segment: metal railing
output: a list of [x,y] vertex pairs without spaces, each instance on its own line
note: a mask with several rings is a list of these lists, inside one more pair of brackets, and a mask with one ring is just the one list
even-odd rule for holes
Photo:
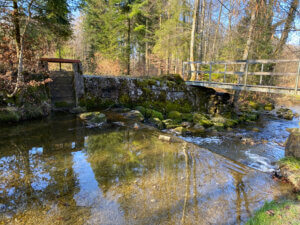
[[[294,89],[296,95],[297,93],[299,84],[300,70],[300,59],[293,59],[289,60],[247,60],[225,61],[214,61],[207,62],[203,61],[189,62],[183,62],[182,69],[182,75],[184,79],[188,81],[192,76],[193,73],[195,79],[193,80],[193,84],[197,83],[208,83],[231,84],[233,89],[237,89],[233,85],[239,86],[240,90],[242,86],[246,87],[250,85],[248,81],[250,76],[259,76],[259,85],[251,85],[253,87],[269,87],[281,89],[285,88],[290,90]],[[274,86],[268,86],[262,85],[263,80],[263,76],[295,76],[295,86],[292,88],[288,87]],[[276,65],[280,63],[298,63],[298,72],[279,72],[275,71]],[[237,83],[226,83],[227,79],[227,75],[237,75]],[[223,82],[214,82],[212,76],[216,74],[223,74]],[[217,65],[224,66],[223,70],[213,70],[213,66]],[[206,66],[205,65],[210,67],[205,70],[200,70],[200,67]],[[203,75],[208,75],[208,81],[204,81]],[[250,69],[248,68],[252,65],[259,65],[255,68]],[[202,81],[199,80],[199,75],[202,75]],[[240,70],[238,71],[234,70],[236,66]],[[192,70],[192,65],[194,65],[195,70]],[[260,69],[260,72],[255,70]],[[267,71],[265,71],[267,67]],[[208,86],[207,84],[204,86]],[[226,86],[230,87],[229,85]],[[216,87],[216,85],[213,86]]]

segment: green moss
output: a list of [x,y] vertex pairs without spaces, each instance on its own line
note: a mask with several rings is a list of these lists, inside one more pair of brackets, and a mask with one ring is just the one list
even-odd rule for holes
[[174,128],[174,131],[179,134],[185,134],[187,130],[185,130],[187,129],[181,126],[179,127]]
[[136,106],[135,109],[138,110],[144,117],[146,114],[146,109],[142,106]]
[[249,103],[248,103],[250,107],[256,110],[258,110],[259,106],[259,104],[253,101],[249,101]]
[[174,101],[176,102],[167,101],[164,107],[166,112],[177,111],[184,113],[188,113],[192,112],[192,107],[187,101],[181,100],[183,101]]
[[151,110],[151,118],[160,118],[158,119],[163,120],[164,119],[163,114],[155,110]]
[[142,90],[144,95],[148,97],[150,97],[152,92],[150,88],[143,87]]
[[257,113],[249,113],[249,112],[244,115],[245,116],[245,120],[248,121],[255,121],[259,118],[259,114]]
[[193,122],[196,124],[198,124],[202,126],[207,127],[213,126],[213,122],[206,117],[205,115],[197,113],[194,113],[193,118]]
[[106,122],[106,118],[105,114],[98,112],[85,112],[87,113],[82,113],[79,115],[80,119],[85,120],[89,122],[95,123],[99,123]]
[[164,125],[162,121],[158,118],[152,118],[151,117],[150,122],[155,125],[158,129],[164,129]]
[[171,119],[167,119],[162,121],[164,125],[167,129],[171,129],[181,126],[180,124],[179,124],[175,121]]
[[265,103],[264,110],[268,111],[272,111],[275,107],[274,108],[274,104],[270,103],[267,103],[266,105]]
[[289,200],[284,200],[286,201],[281,201],[279,202],[273,201],[265,203],[263,207],[257,211],[253,217],[245,224],[248,225],[262,225],[289,224],[299,224],[300,205],[297,202]]
[[228,127],[232,127],[236,126],[239,122],[238,120],[231,119],[227,119],[225,123],[225,126]]
[[85,100],[85,105],[84,105],[87,109],[87,110],[104,109],[105,109],[115,104],[116,103],[112,100],[108,99],[101,99],[93,97],[88,96]]
[[71,103],[69,103],[62,101],[58,102],[55,102],[54,104],[56,108],[66,108],[71,107],[74,105]]
[[1,109],[0,112],[0,122],[18,122],[20,120],[21,116],[18,112],[18,111],[12,108],[8,107],[4,109]]
[[121,95],[119,99],[119,103],[125,106],[130,107],[132,104],[132,102],[129,96],[129,94],[125,94]]
[[193,114],[191,113],[182,113],[182,120],[189,122],[193,122]]
[[170,113],[169,111],[167,118],[171,119],[179,123],[182,121],[182,114],[180,112],[176,111],[171,111]]
[[285,167],[289,169],[291,171],[296,171],[300,170],[300,160],[293,157],[286,157],[282,159],[279,162],[280,165]]

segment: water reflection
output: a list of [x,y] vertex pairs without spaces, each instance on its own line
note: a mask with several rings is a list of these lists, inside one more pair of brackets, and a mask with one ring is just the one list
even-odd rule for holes
[[111,127],[104,129],[85,129],[81,123],[72,117],[63,116],[56,119],[26,124],[17,127],[6,127],[0,131],[0,224],[186,224],[239,224],[244,222],[265,200],[272,199],[285,193],[289,187],[281,186],[270,179],[269,175],[256,171],[206,150],[185,142],[169,143],[158,140],[156,132],[145,129],[135,130],[129,128]]

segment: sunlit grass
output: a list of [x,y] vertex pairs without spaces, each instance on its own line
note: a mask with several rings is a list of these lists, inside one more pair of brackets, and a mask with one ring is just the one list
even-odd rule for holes
[[286,157],[282,159],[279,162],[279,164],[285,167],[291,171],[295,171],[300,170],[300,160],[293,157]]
[[272,201],[264,204],[264,206],[256,212],[254,216],[245,224],[248,225],[271,225],[292,224],[294,225],[299,224],[300,218],[300,203],[295,201],[284,201],[280,202]]

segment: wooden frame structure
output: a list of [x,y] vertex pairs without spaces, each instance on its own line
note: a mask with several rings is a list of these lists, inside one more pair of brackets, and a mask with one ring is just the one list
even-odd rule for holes
[[[192,81],[186,80],[187,85],[207,87],[227,89],[245,91],[252,91],[269,93],[292,94],[300,95],[299,83],[300,77],[300,59],[293,59],[291,60],[247,60],[227,61],[205,62],[200,61],[198,62],[183,62],[182,69],[182,76],[185,80],[188,79],[186,76],[187,73],[190,77],[192,73],[196,73],[196,80]],[[262,85],[263,76],[295,76],[295,84],[294,88],[287,87],[271,86]],[[297,73],[293,73],[277,72],[274,71],[270,72],[264,72],[264,64],[277,64],[279,63],[298,63],[298,69]],[[247,82],[249,76],[260,76],[259,85],[251,85]],[[226,83],[226,75],[238,75],[238,83]],[[212,73],[223,74],[223,82],[216,82],[212,81]],[[249,65],[253,64],[261,64],[261,71],[257,72],[249,71]],[[227,65],[237,65],[244,69],[238,71],[227,71]],[[209,81],[198,81],[199,74],[209,74]],[[224,65],[224,71],[213,71],[212,68],[213,65]],[[199,70],[200,65],[209,65],[209,71]],[[191,70],[191,66],[194,63],[196,70]],[[243,80],[243,83],[239,82]]]
[[61,70],[61,63],[65,63],[72,64],[72,66],[74,74],[73,85],[75,93],[75,106],[77,107],[79,104],[79,100],[84,97],[84,83],[83,74],[82,65],[80,60],[69,59],[53,58],[41,58],[39,62],[39,67],[42,71],[43,70],[49,71],[48,67],[48,63],[59,63],[60,65],[60,72]]

